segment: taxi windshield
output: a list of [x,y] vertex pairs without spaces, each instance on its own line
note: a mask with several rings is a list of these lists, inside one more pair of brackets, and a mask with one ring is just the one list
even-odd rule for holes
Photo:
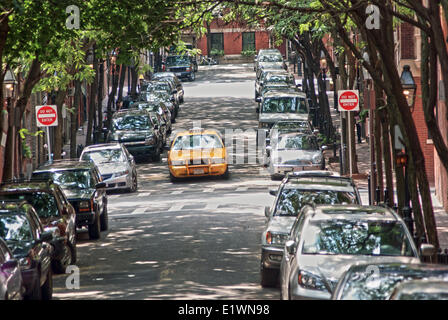
[[222,142],[217,135],[209,134],[204,134],[202,135],[185,135],[177,137],[173,145],[173,150],[181,150],[202,149],[223,148]]

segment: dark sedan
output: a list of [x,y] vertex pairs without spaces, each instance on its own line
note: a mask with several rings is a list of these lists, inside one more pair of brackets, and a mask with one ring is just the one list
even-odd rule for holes
[[64,273],[69,265],[74,264],[77,258],[76,245],[76,232],[75,211],[73,207],[69,202],[61,189],[57,184],[50,181],[44,182],[34,182],[29,181],[25,182],[15,182],[3,183],[0,187],[0,200],[11,200],[26,201],[34,207],[45,230],[53,232],[53,239],[51,243],[55,249],[53,259],[53,267],[56,273]]
[[31,205],[25,202],[18,203],[14,202],[2,202],[0,205],[0,237],[4,239],[11,250],[15,258],[19,261],[25,292],[24,298],[28,299],[39,300],[41,299],[48,300],[52,298],[53,286],[51,262],[51,258],[53,254],[53,248],[50,243],[52,236],[52,232],[45,232],[39,220],[37,213]]
[[102,182],[101,176],[96,166],[93,162],[81,161],[77,160],[62,160],[52,163],[43,165],[33,172],[32,179],[40,179],[38,180],[50,179],[59,184],[67,198],[74,208],[76,212],[76,224],[78,228],[83,227],[87,225],[90,239],[100,239],[100,232],[108,229],[107,197],[106,190],[106,183]]

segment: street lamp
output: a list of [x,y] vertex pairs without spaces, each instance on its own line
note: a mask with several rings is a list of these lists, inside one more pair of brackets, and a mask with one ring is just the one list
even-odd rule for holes
[[13,72],[10,72],[12,71],[8,69],[6,72],[3,82],[4,88],[4,97],[7,99],[11,99],[15,94],[15,89],[18,83],[15,77]]
[[414,79],[409,65],[404,65],[400,80],[403,88],[403,93],[405,96],[409,107],[411,112],[413,112],[415,103],[416,92],[417,86]]

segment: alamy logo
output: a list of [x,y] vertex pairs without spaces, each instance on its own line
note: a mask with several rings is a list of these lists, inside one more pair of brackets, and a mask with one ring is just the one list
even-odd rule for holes
[[69,14],[71,14],[67,17],[66,22],[66,27],[71,30],[74,29],[79,29],[80,27],[80,10],[78,6],[74,5],[71,5],[66,8],[66,13]]
[[368,5],[365,12],[368,17],[367,18],[366,23],[366,27],[369,31],[374,29],[379,30],[380,28],[380,11],[378,6],[374,5]]
[[72,290],[76,289],[80,289],[80,273],[79,268],[75,265],[69,265],[66,269],[65,273],[69,275],[66,280],[65,284],[67,289]]

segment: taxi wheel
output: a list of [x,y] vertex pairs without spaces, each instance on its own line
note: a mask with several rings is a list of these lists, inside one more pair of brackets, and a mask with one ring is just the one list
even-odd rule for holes
[[230,174],[228,166],[225,172],[222,176],[223,179],[228,180],[230,178]]

